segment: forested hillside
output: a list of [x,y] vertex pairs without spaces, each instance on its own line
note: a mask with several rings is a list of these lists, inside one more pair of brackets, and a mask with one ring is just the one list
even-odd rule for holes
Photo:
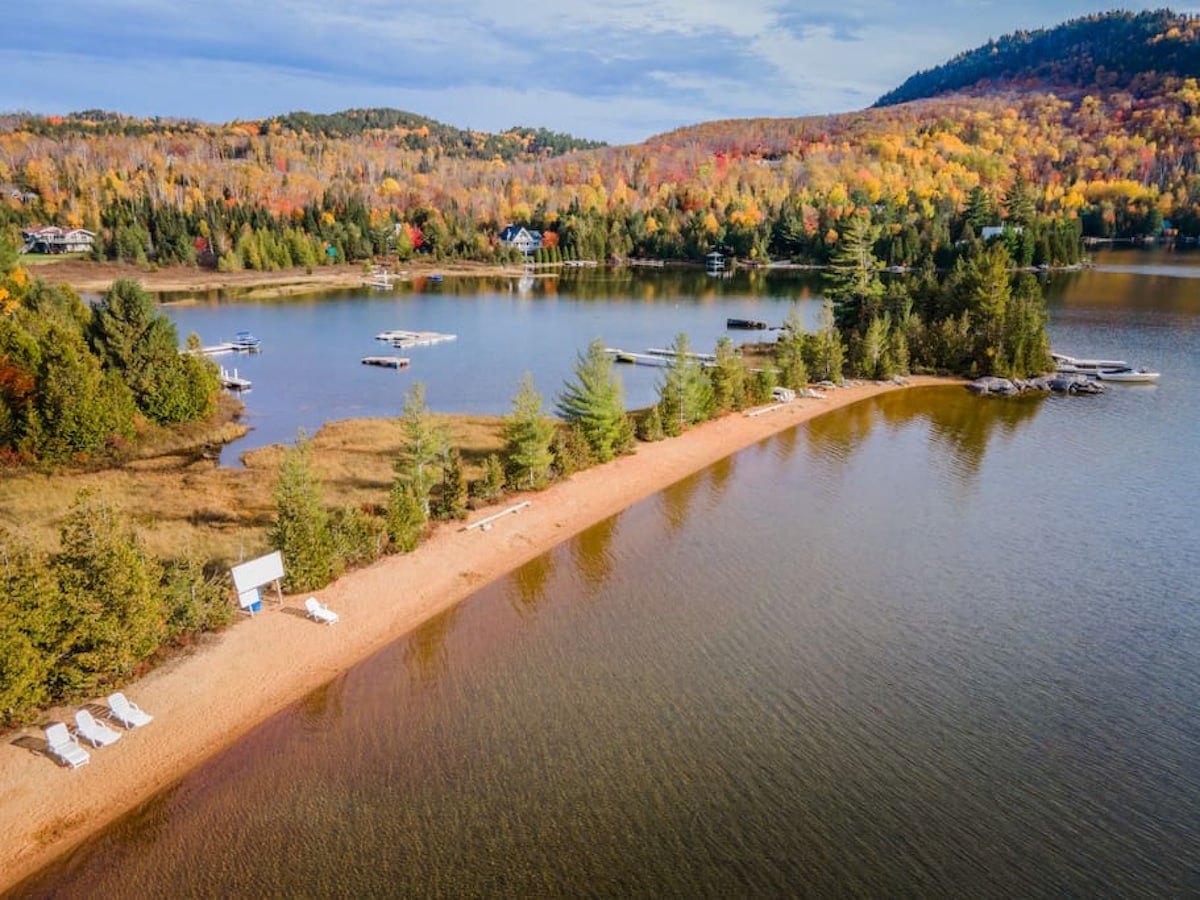
[[[143,262],[263,269],[425,254],[432,258],[513,259],[497,236],[511,222],[544,232],[544,257],[701,259],[714,246],[742,259],[828,263],[852,214],[865,209],[880,232],[874,251],[888,264],[911,266],[930,260],[946,268],[984,226],[1011,225],[1009,248],[1017,265],[1075,263],[1081,235],[1104,238],[1158,236],[1166,219],[1181,236],[1200,236],[1200,85],[1182,72],[1197,20],[1163,13],[1096,17],[995,45],[998,57],[1062,45],[1049,70],[1064,72],[1072,58],[1090,86],[1049,87],[1028,67],[1000,88],[951,94],[836,116],[711,122],[628,146],[587,148],[565,136],[527,128],[496,136],[470,133],[394,110],[353,110],[331,115],[295,113],[263,121],[209,125],[88,113],[62,119],[11,116],[0,130],[0,223],[14,238],[20,227],[43,223],[83,227],[98,233],[96,256]],[[1100,46],[1133,46],[1129,29],[1141,36],[1120,78],[1109,78]]]
[[1044,85],[1102,90],[1116,88],[1155,92],[1163,77],[1195,77],[1200,75],[1200,35],[1197,20],[1165,10],[1136,13],[1118,10],[1075,19],[1055,28],[1016,32],[959,55],[943,65],[917,73],[876,102],[876,106],[893,105],[972,87],[982,82],[1027,82],[1033,78]]

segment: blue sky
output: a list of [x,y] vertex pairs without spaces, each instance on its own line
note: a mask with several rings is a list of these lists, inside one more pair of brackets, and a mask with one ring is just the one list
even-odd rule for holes
[[926,0],[922,2],[751,0],[525,0],[321,0],[60,0],[11,3],[0,36],[0,111],[54,114],[96,108],[141,116],[184,117],[213,122],[261,118],[291,111],[331,112],[354,107],[393,106],[464,128],[497,131],[513,125],[539,126],[612,143],[631,143],[680,126],[724,118],[809,115],[862,109],[910,75],[1014,30],[1042,28],[1106,9],[1158,9],[1162,2],[1097,5],[1057,0]]

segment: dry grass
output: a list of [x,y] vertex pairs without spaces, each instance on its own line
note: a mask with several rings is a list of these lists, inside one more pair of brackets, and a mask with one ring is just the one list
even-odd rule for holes
[[[46,550],[57,549],[61,525],[79,490],[93,487],[109,499],[136,529],[151,552],[165,558],[194,553],[205,559],[231,562],[267,551],[267,533],[274,514],[274,491],[285,448],[278,444],[243,454],[244,469],[218,468],[211,450],[212,430],[198,444],[176,441],[162,444],[159,455],[141,457],[118,468],[100,471],[46,473],[8,472],[0,475],[0,523]],[[312,437],[312,460],[327,506],[368,508],[384,506],[394,474],[392,466],[401,447],[402,431],[399,419],[356,419],[329,423]],[[451,415],[435,417],[445,425],[453,445],[462,453],[466,478],[477,478],[488,453],[501,451],[501,418]]]

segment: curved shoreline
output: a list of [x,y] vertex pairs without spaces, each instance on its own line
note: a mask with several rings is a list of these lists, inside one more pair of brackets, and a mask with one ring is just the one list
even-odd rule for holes
[[[150,725],[127,733],[113,746],[91,751],[91,763],[77,770],[63,769],[44,753],[45,741],[41,727],[23,728],[7,736],[0,750],[0,893],[51,863],[234,742],[269,717],[483,587],[580,532],[721,459],[826,412],[899,388],[894,383],[860,384],[829,391],[825,400],[801,399],[759,416],[732,414],[691,429],[681,437],[637,446],[635,453],[579,473],[536,494],[520,496],[472,514],[469,525],[527,498],[531,504],[516,514],[501,516],[490,529],[464,530],[462,523],[440,523],[432,535],[412,554],[390,557],[348,574],[315,596],[341,615],[337,625],[324,626],[305,618],[303,596],[285,598],[282,605],[264,601],[263,611],[125,688],[127,695],[155,717]],[[50,710],[43,722],[72,722],[76,706]],[[940,378],[913,378],[911,386],[952,383]]]

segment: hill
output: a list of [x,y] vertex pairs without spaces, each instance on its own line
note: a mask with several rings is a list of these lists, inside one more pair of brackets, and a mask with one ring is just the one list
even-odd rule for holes
[[1102,13],[1072,20],[1054,28],[1015,32],[957,56],[942,65],[913,75],[897,88],[881,97],[874,105],[880,107],[938,96],[984,84],[995,85],[1037,82],[1046,87],[1089,89],[1128,89],[1140,84],[1142,92],[1153,88],[1163,77],[1200,77],[1200,19],[1164,10],[1135,13],[1121,11]]
[[7,116],[0,124],[0,131],[10,130],[54,138],[115,136],[146,137],[169,135],[216,135],[229,130],[270,135],[303,135],[333,139],[369,138],[403,150],[433,150],[456,159],[507,160],[542,158],[582,149],[593,149],[605,145],[601,142],[586,140],[540,128],[517,126],[496,134],[465,130],[411,113],[389,108],[352,109],[328,114],[297,111],[265,119],[219,125],[187,119],[139,118],[101,110],[86,110],[62,116]]

